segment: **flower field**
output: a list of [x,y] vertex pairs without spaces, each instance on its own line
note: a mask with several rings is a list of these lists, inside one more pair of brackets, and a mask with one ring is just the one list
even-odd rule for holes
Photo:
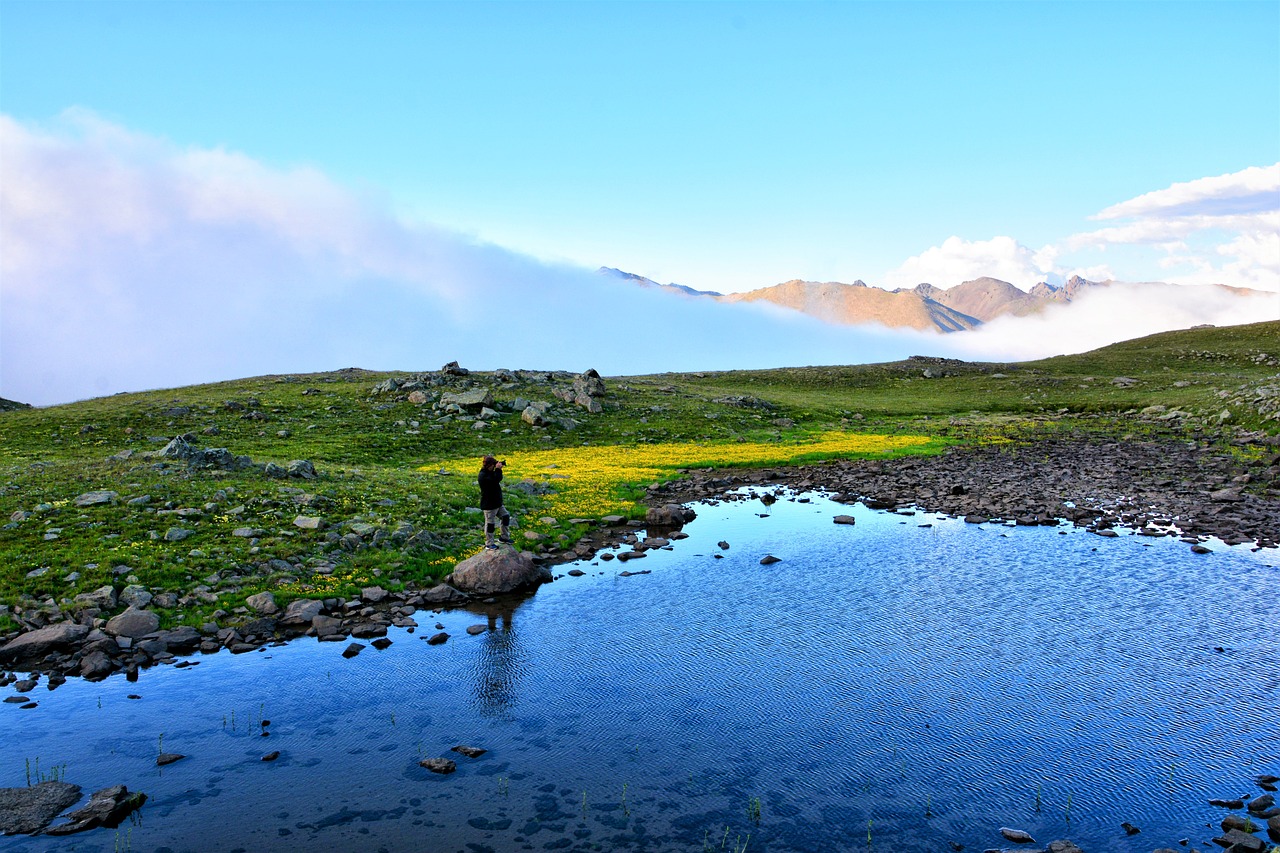
[[[907,451],[920,452],[938,441],[928,436],[912,435],[892,436],[831,431],[808,441],[788,443],[741,442],[737,443],[669,443],[632,446],[584,446],[508,453],[506,471],[507,483],[524,479],[552,483],[556,491],[548,497],[545,513],[562,518],[595,518],[610,513],[627,514],[636,506],[635,490],[653,482],[670,479],[682,468],[784,465],[834,458],[888,456]],[[479,459],[449,460],[443,467],[460,474],[471,475],[479,468]],[[421,470],[439,468],[437,464]]]

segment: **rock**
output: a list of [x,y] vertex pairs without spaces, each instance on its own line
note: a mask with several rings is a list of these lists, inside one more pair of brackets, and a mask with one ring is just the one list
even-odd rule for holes
[[478,758],[488,751],[484,749],[463,745],[454,746],[451,751],[457,752],[467,757],[474,758]]
[[425,404],[428,400],[428,397],[426,393],[420,390],[414,390],[409,393],[408,400],[411,404],[420,406]]
[[156,763],[157,766],[166,766],[181,760],[185,758],[185,755],[176,753],[161,753],[157,756]]
[[353,626],[350,632],[350,636],[361,639],[368,639],[385,636],[387,632],[386,626],[382,624],[374,622],[365,622]]
[[440,373],[449,376],[466,376],[470,374],[470,369],[462,368],[456,360],[448,363],[441,367]]
[[52,652],[68,652],[87,637],[90,631],[88,626],[65,622],[48,626],[24,633],[0,648],[0,662],[11,664],[40,659]]
[[1275,797],[1271,794],[1264,794],[1254,799],[1247,804],[1247,810],[1252,814],[1260,814],[1271,808],[1275,803]]
[[312,599],[298,599],[289,603],[286,607],[284,615],[279,619],[279,625],[287,627],[310,626],[315,617],[319,615],[323,609],[323,602]]
[[447,633],[442,631],[428,638],[427,641],[430,645],[437,645],[445,643],[449,639],[450,635]]
[[294,526],[303,530],[307,530],[318,531],[324,529],[325,525],[323,519],[319,517],[298,515],[293,522]]
[[163,540],[167,542],[179,542],[184,540],[193,535],[194,531],[188,529],[172,527],[167,530],[163,536]]
[[306,479],[314,479],[318,476],[313,464],[308,460],[292,460],[287,465],[287,473],[290,477]]
[[318,638],[342,633],[342,620],[333,617],[322,615],[316,615],[312,621],[312,627],[315,631]]
[[476,636],[485,633],[488,629],[486,624],[474,624],[467,627],[466,633],[471,636]]
[[1014,843],[1035,843],[1034,838],[1027,832],[1021,830],[1003,827],[998,832],[1007,840]]
[[726,541],[722,540],[717,543],[717,547],[723,550],[727,550],[730,548],[730,544]]
[[855,517],[848,515],[838,515],[833,518],[833,523],[837,524],[852,525],[856,523]]
[[75,605],[96,607],[101,610],[108,611],[116,608],[118,601],[117,594],[112,586],[106,585],[91,592],[78,594],[74,600]]
[[760,560],[760,565],[770,565],[779,562],[781,562],[781,558],[776,558],[778,557],[771,555],[767,555]]
[[274,761],[279,758],[280,752],[277,750],[268,753],[262,756],[261,761],[266,762],[270,762]]
[[80,663],[80,675],[88,681],[98,681],[104,679],[114,671],[115,667],[109,656],[103,650],[95,650],[84,655]]
[[144,587],[136,584],[130,584],[121,591],[118,597],[118,601],[130,607],[137,608],[143,608],[150,604],[153,598],[152,594]]
[[421,594],[422,601],[426,604],[452,604],[464,602],[470,598],[467,594],[446,583],[440,583]]
[[268,615],[277,613],[279,609],[272,592],[268,591],[264,591],[247,597],[245,601],[246,606],[255,612],[261,614]]
[[1268,845],[1262,839],[1254,835],[1236,829],[1232,829],[1224,833],[1222,837],[1213,839],[1215,843],[1227,848],[1233,853],[1263,853]]
[[463,392],[442,394],[439,401],[441,408],[452,404],[464,409],[478,411],[483,408],[493,406],[493,399],[490,390],[486,388],[475,388]]
[[1049,843],[1047,849],[1047,853],[1082,853],[1079,847],[1069,840],[1057,840]]
[[158,635],[158,639],[164,643],[169,650],[176,651],[192,651],[201,641],[201,633],[191,626],[180,626],[171,630],[162,632]]
[[507,546],[492,550],[486,549],[458,564],[446,581],[460,591],[484,595],[503,593],[534,587],[553,579],[549,568],[535,564],[531,556]]
[[81,796],[81,786],[59,781],[45,781],[33,786],[20,788],[0,788],[0,834],[36,834],[46,827],[56,816],[77,802]]
[[435,773],[442,774],[450,774],[456,771],[456,763],[452,760],[445,758],[428,758],[419,762],[421,766]]
[[545,426],[548,422],[547,414],[550,407],[549,403],[541,401],[534,401],[525,407],[521,414],[522,421],[532,426]]
[[356,643],[352,643],[343,651],[342,656],[349,659],[358,655],[365,646],[362,644]]
[[85,492],[74,499],[74,505],[81,508],[105,504],[114,503],[118,496],[117,492],[105,490]]
[[651,507],[647,510],[645,520],[648,525],[663,527],[680,527],[696,518],[696,513],[691,509],[680,504],[670,503],[659,507]]
[[388,591],[378,586],[363,588],[361,592],[361,599],[365,602],[373,604],[379,603],[385,600],[389,594]]
[[160,621],[159,616],[151,611],[130,607],[122,613],[109,620],[104,629],[109,634],[119,637],[139,638],[156,631],[159,627]]
[[1141,832],[1140,828],[1137,827],[1127,821],[1122,823],[1121,826],[1125,831],[1126,835],[1135,835]]

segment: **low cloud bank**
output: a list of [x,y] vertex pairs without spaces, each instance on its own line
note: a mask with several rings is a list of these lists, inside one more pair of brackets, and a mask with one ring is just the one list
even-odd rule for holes
[[591,366],[610,374],[884,361],[912,354],[958,354],[970,358],[1025,358],[1083,349],[1162,328],[1258,319],[1257,309],[1227,318],[1210,307],[1099,303],[1092,321],[1076,314],[1047,315],[1034,333],[1014,323],[996,323],[966,338],[865,327],[840,327],[762,305],[727,305],[679,298],[614,281],[575,267],[550,265],[449,231],[400,223],[379,199],[357,195],[312,169],[276,170],[233,151],[182,148],[79,113],[69,113],[53,128],[37,128],[0,116],[0,152],[7,173],[0,191],[0,396],[43,406],[109,394],[275,373],[311,372],[348,366],[424,371],[455,359],[474,369],[513,367],[581,370]]

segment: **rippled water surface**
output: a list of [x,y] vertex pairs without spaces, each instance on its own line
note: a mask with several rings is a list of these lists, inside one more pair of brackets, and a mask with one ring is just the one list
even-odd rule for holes
[[[139,824],[67,838],[0,838],[0,850],[167,851],[459,851],[558,850],[943,851],[1003,846],[998,827],[1019,826],[1043,841],[1069,836],[1090,853],[1206,843],[1222,814],[1205,800],[1247,793],[1254,774],[1280,771],[1279,567],[1276,553],[1222,548],[1201,557],[1174,540],[984,525],[855,509],[856,526],[834,525],[831,516],[852,511],[816,498],[765,506],[757,501],[701,507],[685,539],[640,561],[580,564],[586,577],[562,577],[510,612],[419,612],[417,634],[392,629],[393,646],[343,659],[344,645],[303,640],[250,655],[202,657],[198,667],[148,669],[139,681],[69,682],[52,693],[38,686],[36,710],[0,705],[0,785],[23,785],[26,760],[66,765],[65,777],[87,792],[119,782],[150,795]],[[457,759],[458,772],[442,777],[417,766],[433,755]],[[442,647],[423,642],[439,620],[453,637]],[[160,747],[189,757],[163,769],[153,764]],[[460,743],[489,750],[476,760],[448,751]],[[1119,826],[1126,820],[1143,830],[1130,838]],[[491,628],[477,637],[464,630],[477,622]],[[783,561],[761,567],[765,553]]]

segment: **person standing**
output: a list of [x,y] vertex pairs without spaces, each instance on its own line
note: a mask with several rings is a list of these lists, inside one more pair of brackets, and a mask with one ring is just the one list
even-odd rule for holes
[[478,477],[480,492],[480,509],[484,512],[485,535],[485,549],[495,550],[498,546],[495,541],[495,532],[500,522],[501,528],[500,542],[510,543],[509,530],[511,516],[504,506],[501,486],[505,461],[500,461],[490,454],[482,458],[482,465]]

